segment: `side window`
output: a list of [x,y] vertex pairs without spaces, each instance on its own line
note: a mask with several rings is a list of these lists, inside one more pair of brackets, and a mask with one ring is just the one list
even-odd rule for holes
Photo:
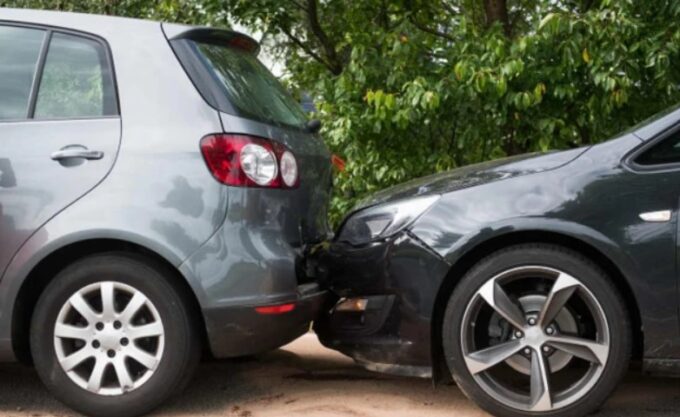
[[638,157],[635,162],[640,165],[648,166],[680,163],[680,131],[676,131],[676,132],[652,147]]
[[54,33],[51,39],[43,70],[38,92],[34,118],[39,119],[72,118],[109,116],[117,114],[117,109],[113,84],[113,78],[104,46],[98,42],[86,38],[59,33]]
[[28,117],[29,106],[32,86],[46,31],[34,29],[6,26],[0,26],[0,120],[23,119]]

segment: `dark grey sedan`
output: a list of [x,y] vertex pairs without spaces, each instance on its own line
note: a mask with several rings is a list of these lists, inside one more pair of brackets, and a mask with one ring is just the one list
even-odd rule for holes
[[471,166],[411,182],[380,193],[364,202],[347,218],[321,261],[338,302],[316,326],[323,344],[346,353],[370,369],[439,379],[453,378],[461,389],[483,408],[498,416],[580,416],[600,407],[627,369],[631,357],[642,361],[646,372],[680,375],[680,329],[678,279],[680,175],[680,109],[662,113],[614,139],[598,145],[540,155],[528,155]]
[[185,386],[203,349],[219,358],[247,355],[279,347],[307,331],[325,295],[302,262],[306,247],[327,237],[326,209],[331,185],[330,154],[316,133],[319,123],[308,123],[301,109],[257,59],[258,45],[250,38],[234,32],[109,17],[0,8],[0,361],[32,361],[46,385],[62,401],[88,415],[129,416],[147,412]]

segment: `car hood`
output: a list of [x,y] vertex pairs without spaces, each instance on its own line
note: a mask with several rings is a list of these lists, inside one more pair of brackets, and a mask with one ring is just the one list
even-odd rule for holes
[[565,165],[573,161],[586,151],[589,147],[583,147],[570,150],[544,153],[537,153],[527,154],[470,165],[449,171],[420,178],[383,190],[364,199],[354,208],[353,212],[370,206],[424,195],[441,194],[494,181],[551,170]]

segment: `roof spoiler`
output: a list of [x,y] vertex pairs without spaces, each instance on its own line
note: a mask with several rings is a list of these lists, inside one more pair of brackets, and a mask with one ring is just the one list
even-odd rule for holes
[[[249,36],[238,32],[224,29],[218,29],[206,27],[192,27],[176,25],[163,25],[169,40],[189,39],[199,42],[230,46],[247,51],[257,56],[260,51],[260,45],[256,40]],[[186,29],[180,31],[179,28]],[[173,26],[171,28],[166,26]]]

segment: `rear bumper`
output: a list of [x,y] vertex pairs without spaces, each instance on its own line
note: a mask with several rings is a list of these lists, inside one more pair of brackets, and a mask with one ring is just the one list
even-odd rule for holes
[[275,305],[294,304],[293,311],[276,314],[262,314],[256,311],[256,307],[263,307],[263,305],[249,305],[211,308],[204,310],[204,316],[213,354],[219,358],[245,356],[265,352],[282,346],[297,338],[309,330],[311,323],[320,312],[327,296],[327,292],[320,289],[317,283],[298,286],[298,294],[291,294],[290,298],[276,303]]
[[[295,339],[306,331],[318,313],[325,298],[317,277],[310,275],[307,267],[306,246],[297,246],[289,243],[283,234],[281,227],[255,227],[247,221],[237,221],[244,213],[236,213],[234,221],[227,221],[216,234],[180,266],[180,270],[187,279],[197,297],[204,319],[209,347],[214,357],[220,358],[235,357],[255,354],[275,349]],[[274,306],[294,303],[294,310],[276,315],[257,313],[256,307]],[[270,195],[263,192],[262,197]]]

